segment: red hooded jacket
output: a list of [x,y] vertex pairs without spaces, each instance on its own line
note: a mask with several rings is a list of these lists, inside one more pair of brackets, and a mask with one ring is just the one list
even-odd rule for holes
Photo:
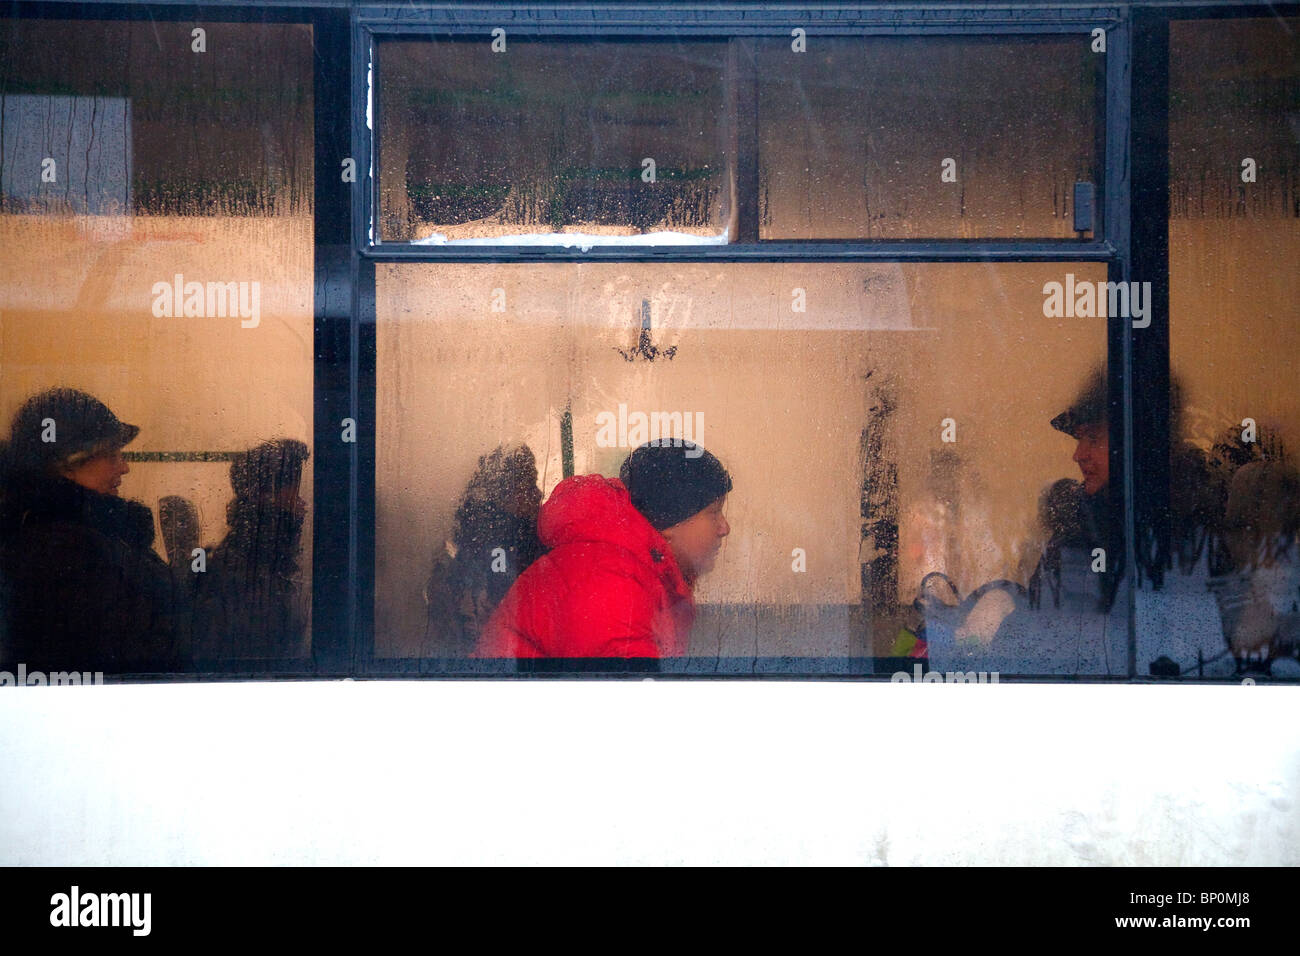
[[652,658],[685,655],[695,614],[693,595],[664,537],[636,510],[622,481],[586,474],[563,479],[539,511],[538,530],[542,545],[550,549],[518,578],[485,627],[474,656],[486,658],[560,657]]

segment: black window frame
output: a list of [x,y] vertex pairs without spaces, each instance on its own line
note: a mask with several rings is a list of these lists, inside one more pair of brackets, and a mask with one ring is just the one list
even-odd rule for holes
[[[1137,660],[1136,590],[1145,575],[1134,548],[1137,540],[1168,543],[1160,518],[1168,504],[1168,446],[1169,324],[1168,245],[1168,34],[1171,20],[1300,16],[1300,4],[1164,0],[1102,4],[1028,3],[993,6],[914,2],[800,5],[637,3],[367,3],[350,0],[218,2],[21,0],[0,6],[5,17],[78,21],[107,19],[311,23],[315,40],[314,113],[314,516],[311,660],[252,667],[241,664],[196,672],[106,676],[110,681],[264,678],[551,676],[639,677],[638,668],[576,665],[444,673],[422,659],[374,658],[376,318],[375,269],[379,262],[909,262],[1105,262],[1110,281],[1152,281],[1151,325],[1135,334],[1130,321],[1112,316],[1107,331],[1112,460],[1126,532],[1124,599],[1128,602],[1128,675],[1006,675],[1011,680],[1054,683],[1147,683]],[[754,241],[721,246],[595,247],[586,252],[556,247],[423,247],[370,240],[378,184],[371,176],[375,142],[366,118],[369,70],[377,38],[429,34],[489,36],[493,26],[533,38],[649,37],[724,38],[788,37],[791,28],[802,25],[813,42],[819,36],[993,35],[1078,33],[1081,40],[1099,26],[1107,35],[1097,231],[1090,240]],[[678,676],[873,679],[871,674],[753,672],[747,660],[745,672]],[[344,183],[337,172],[345,158],[356,159],[356,184]],[[344,418],[356,423],[356,442],[340,441]],[[1214,680],[1185,675],[1160,681],[1207,683]],[[1132,85],[1135,66],[1141,69],[1142,84]]]
[[[1129,279],[1128,190],[1129,95],[1131,18],[1122,5],[973,8],[806,6],[795,11],[730,5],[697,9],[665,5],[506,6],[439,4],[412,7],[362,3],[353,12],[353,101],[371,105],[353,117],[353,150],[369,180],[354,199],[354,242],[363,261],[361,281],[370,310],[359,317],[363,333],[358,370],[362,415],[374,422],[376,396],[374,274],[378,262],[463,263],[683,262],[1105,262],[1112,281]],[[1088,43],[1095,28],[1107,31],[1099,134],[1103,138],[1095,228],[1092,239],[986,240],[758,240],[755,220],[749,241],[713,246],[593,246],[585,252],[557,246],[420,246],[407,241],[382,242],[378,220],[380,102],[377,45],[385,39],[422,37],[491,39],[492,29],[529,40],[633,40],[651,37],[724,41],[789,37],[793,27],[805,27],[810,43],[820,37],[999,36],[1071,34]],[[419,674],[446,678],[492,676],[640,675],[648,668],[620,661],[458,662],[451,671],[435,658],[375,658],[374,610],[376,597],[374,573],[375,429],[363,436],[360,502],[366,534],[359,542],[358,663],[366,676]],[[809,672],[780,659],[743,659],[731,669],[701,673],[653,668],[664,676],[815,678],[889,677],[899,666],[892,659],[866,659],[847,672]],[[1130,322],[1112,319],[1107,330],[1112,407],[1118,410],[1129,380],[1115,364],[1130,349]],[[1131,427],[1125,414],[1112,415],[1113,473],[1121,473],[1121,437]],[[1129,677],[1136,673],[1133,599],[1129,596]],[[1114,489],[1121,509],[1131,497],[1121,484]],[[757,154],[753,155],[752,176],[757,186]],[[1068,679],[1098,679],[1089,674]]]
[[[514,8],[444,4],[410,7],[362,3],[354,11],[353,101],[370,103],[369,113],[353,117],[353,149],[370,181],[362,191],[354,238],[363,256],[376,261],[487,262],[819,261],[823,262],[883,259],[902,261],[1107,261],[1122,252],[1107,224],[1116,225],[1108,184],[1121,186],[1108,145],[1102,153],[1093,239],[759,240],[755,221],[749,238],[728,245],[627,247],[596,244],[586,251],[560,247],[510,245],[441,247],[383,240],[379,233],[379,83],[377,44],[385,40],[428,37],[489,40],[496,26],[527,40],[639,40],[665,38],[722,42],[788,38],[793,27],[804,27],[811,42],[824,38],[939,36],[983,38],[1020,35],[1077,34],[1083,43],[1097,27],[1107,30],[1105,91],[1113,89],[1125,76],[1117,68],[1128,63],[1128,20],[1121,5],[984,8],[918,6],[911,8],[809,6],[793,11],[731,6],[692,10],[684,6],[591,4],[584,7],[523,5]],[[1127,142],[1128,115],[1106,91],[1098,131],[1106,144]],[[743,219],[745,198],[757,202],[756,153],[751,195],[740,200]]]

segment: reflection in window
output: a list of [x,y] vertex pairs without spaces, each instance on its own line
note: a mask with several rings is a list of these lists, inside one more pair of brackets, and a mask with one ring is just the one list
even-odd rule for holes
[[807,53],[793,54],[788,41],[763,42],[758,51],[760,165],[763,239],[1078,238],[1073,226],[1073,190],[1076,182],[1098,183],[1103,55],[1091,52],[1087,36],[987,39],[926,38],[810,39]]
[[1170,267],[1171,361],[1176,386],[1170,497],[1173,539],[1171,562],[1158,591],[1141,594],[1148,624],[1139,628],[1146,660],[1164,656],[1184,674],[1224,676],[1243,670],[1268,670],[1275,676],[1300,676],[1296,660],[1300,639],[1300,482],[1296,457],[1300,452],[1300,323],[1295,304],[1300,297],[1300,121],[1300,19],[1177,21],[1170,26]]
[[[183,670],[209,663],[303,658],[310,654],[310,607],[313,392],[312,313],[312,33],[307,25],[214,23],[206,25],[206,53],[195,53],[188,23],[11,21],[0,22],[0,244],[0,440],[6,442],[0,491],[0,597],[5,607],[0,659],[104,671]],[[107,414],[131,431],[109,429]]]
[[1094,547],[1122,549],[1101,512],[1109,504],[1108,455],[1093,446],[1106,435],[1093,372],[1104,367],[1105,319],[1045,317],[1046,283],[1105,281],[1104,268],[1093,265],[588,265],[385,265],[378,268],[376,657],[434,657],[450,668],[472,648],[513,580],[539,559],[535,527],[567,475],[617,476],[632,447],[657,437],[688,437],[721,460],[735,484],[725,500],[726,535],[714,566],[695,586],[696,615],[686,655],[662,666],[704,672],[766,668],[842,672],[853,658],[907,657],[1005,672],[1127,673],[1126,608],[1114,598],[1116,564],[1094,572]]
[[487,42],[383,42],[378,54],[379,224],[383,240],[456,241],[571,233],[602,236],[602,241],[664,231],[724,241],[730,205],[723,80],[726,44],[530,42],[511,40],[507,53],[495,53]]

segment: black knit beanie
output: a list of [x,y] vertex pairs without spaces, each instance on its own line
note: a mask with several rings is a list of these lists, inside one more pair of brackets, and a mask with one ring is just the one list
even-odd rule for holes
[[686,442],[679,445],[652,442],[636,448],[621,465],[620,479],[628,489],[632,503],[647,519],[656,530],[662,530],[693,516],[733,489],[731,477],[719,460],[701,446]]

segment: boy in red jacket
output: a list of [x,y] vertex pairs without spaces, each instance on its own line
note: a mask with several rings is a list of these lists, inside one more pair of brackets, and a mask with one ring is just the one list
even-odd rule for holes
[[733,481],[718,459],[696,444],[651,443],[637,448],[622,465],[619,480],[590,475],[568,477],[558,485],[540,511],[537,528],[543,546],[550,549],[519,577],[485,627],[474,656],[482,658],[656,658],[686,654],[695,613],[692,589],[697,578],[712,568],[729,526],[722,512]]

